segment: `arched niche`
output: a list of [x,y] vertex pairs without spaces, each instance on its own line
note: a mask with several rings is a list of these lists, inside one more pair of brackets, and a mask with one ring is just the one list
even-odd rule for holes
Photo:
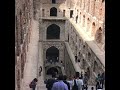
[[51,47],[46,50],[46,58],[48,62],[52,62],[50,61],[54,62],[58,62],[59,60],[59,50],[54,46]]
[[49,26],[48,25],[47,32],[47,39],[60,39],[60,27],[58,25],[54,24],[53,24]]
[[50,16],[57,16],[57,8],[53,7],[50,9]]

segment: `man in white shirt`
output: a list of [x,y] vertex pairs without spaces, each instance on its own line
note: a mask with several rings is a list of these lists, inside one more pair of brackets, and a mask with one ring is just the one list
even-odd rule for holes
[[[80,72],[76,72],[75,76],[75,80],[78,87],[78,90],[82,90],[83,86],[83,80],[81,79],[79,79],[80,74],[78,73]],[[74,85],[74,79],[73,81],[73,87]]]

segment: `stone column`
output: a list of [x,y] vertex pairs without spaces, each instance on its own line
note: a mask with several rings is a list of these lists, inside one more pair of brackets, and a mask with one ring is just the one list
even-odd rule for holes
[[43,34],[42,30],[43,32],[42,22],[43,21],[39,22],[39,40],[42,41],[43,39]]
[[43,63],[45,66],[47,59],[46,58],[46,54],[47,48],[46,46],[43,50]]
[[61,60],[64,64],[64,52],[62,48],[60,48],[59,51],[59,61],[61,64]]

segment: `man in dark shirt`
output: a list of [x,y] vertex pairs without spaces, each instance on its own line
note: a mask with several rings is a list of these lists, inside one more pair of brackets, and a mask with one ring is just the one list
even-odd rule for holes
[[56,77],[56,75],[54,74],[52,74],[52,78],[47,80],[46,86],[47,90],[51,90],[54,83],[57,82]]
[[30,84],[29,85],[30,88],[32,88],[32,90],[36,90],[35,89],[38,81],[37,78],[34,78]]
[[70,85],[68,81],[67,83],[67,76],[65,74],[63,77],[64,80],[62,81],[68,86],[68,90],[70,90]]

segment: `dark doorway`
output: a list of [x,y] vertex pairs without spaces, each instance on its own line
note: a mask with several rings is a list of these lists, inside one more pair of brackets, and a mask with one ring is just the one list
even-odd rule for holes
[[78,14],[76,17],[76,24],[78,20]]
[[58,62],[59,60],[58,61],[59,57],[59,51],[56,47],[52,46],[53,47],[48,48],[46,52],[46,57],[48,62],[51,62],[52,59],[52,62]]
[[98,65],[98,64],[95,60],[94,63],[93,72],[95,72],[96,73]]
[[42,16],[43,18],[45,14],[44,13],[44,9],[42,9]]
[[95,37],[95,39],[97,43],[101,43],[102,41],[102,31],[103,33],[101,26],[97,31]]
[[50,16],[57,16],[57,9],[54,7],[53,6],[50,10]]
[[60,39],[60,27],[55,24],[50,25],[47,29],[47,39]]
[[65,17],[65,10],[63,10],[63,17]]
[[68,43],[69,41],[69,33],[68,35]]
[[56,2],[56,0],[52,0],[52,3],[55,4]]
[[46,74],[49,75],[51,75],[57,73],[58,75],[58,70],[56,69],[58,68],[52,67],[48,69]]
[[87,71],[88,80],[90,77],[90,68],[88,66]]
[[74,17],[73,16],[73,10],[70,10],[70,18]]
[[92,29],[91,36],[94,36],[95,32],[95,22],[93,22],[92,25]]

